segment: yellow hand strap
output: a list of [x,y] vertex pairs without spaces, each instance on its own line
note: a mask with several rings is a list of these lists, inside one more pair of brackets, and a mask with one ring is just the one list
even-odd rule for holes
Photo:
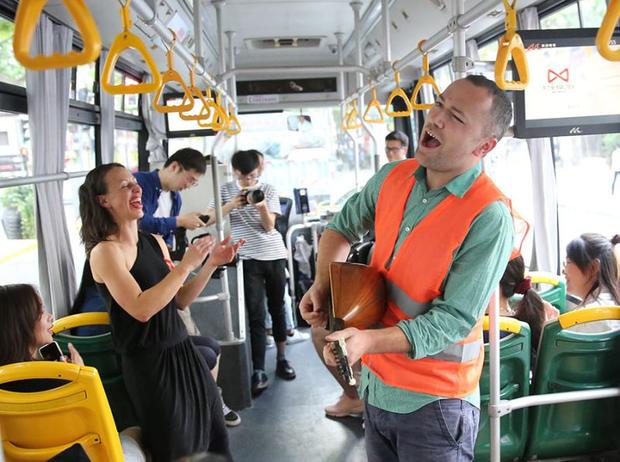
[[40,70],[64,68],[70,68],[89,63],[97,59],[101,50],[101,39],[95,22],[84,0],[63,0],[64,5],[72,16],[83,40],[83,48],[80,52],[72,51],[65,54],[54,53],[49,55],[30,56],[30,49],[35,29],[47,0],[21,0],[18,5],[15,20],[15,31],[13,41],[14,53],[17,60],[26,68],[32,70]]
[[229,105],[228,117],[228,121],[225,130],[226,134],[230,136],[235,135],[241,132],[241,127],[239,122],[235,114],[234,107],[231,105]]
[[[395,87],[392,91],[388,97],[385,107],[385,114],[390,117],[403,117],[410,116],[412,111],[411,103],[409,99],[404,91],[400,86],[400,75],[398,71],[395,71],[394,74],[395,83]],[[394,99],[401,98],[405,104],[406,110],[404,111],[392,111],[391,108]]]
[[[376,91],[376,87],[371,90],[372,97],[367,106],[365,111],[363,115],[363,120],[369,123],[384,123],[383,113],[380,102],[378,101]],[[379,116],[374,118],[371,116],[373,108]]]
[[[524,90],[529,82],[529,72],[525,49],[522,41],[520,37],[516,32],[517,23],[515,6],[517,1],[515,0],[510,4],[507,0],[503,0],[506,13],[505,21],[506,33],[499,39],[499,43],[495,67],[495,80],[498,87],[504,90]],[[505,81],[505,74],[511,55],[519,76],[519,80]]]
[[358,104],[357,99],[356,99],[351,102],[351,109],[346,115],[342,125],[345,130],[354,130],[362,127],[362,125],[357,108]]
[[[176,33],[171,29],[173,37],[172,43],[166,54],[167,58],[167,63],[168,69],[161,74],[161,84],[153,100],[152,108],[161,113],[165,113],[178,112],[178,113],[191,111],[194,105],[194,100],[189,89],[181,76],[173,67],[173,50],[176,44]],[[170,105],[160,104],[159,102],[164,91],[166,84],[172,82],[179,84],[183,90],[184,94],[182,101],[179,105]]]
[[208,120],[211,114],[211,111],[208,105],[208,102],[203,93],[195,84],[195,73],[196,57],[195,57],[193,66],[189,70],[190,79],[189,94],[194,98],[198,98],[202,105],[200,112],[197,115],[196,113],[192,114],[187,112],[183,112],[179,113],[179,117],[183,120],[189,121]]
[[[121,13],[123,24],[123,32],[116,36],[111,46],[110,50],[106,59],[100,80],[103,89],[109,93],[114,95],[123,94],[140,94],[149,93],[157,90],[161,85],[161,77],[156,64],[144,43],[140,38],[129,31],[132,24],[129,6],[131,0],[127,0],[127,2],[121,9]],[[115,85],[111,83],[116,62],[122,53],[129,48],[133,48],[140,54],[147,64],[152,80],[151,82],[146,82],[135,85]]]
[[610,43],[616,26],[620,18],[620,0],[611,0],[596,37],[596,45],[599,52],[605,59],[612,61],[620,61],[620,48],[613,51],[610,47]]
[[218,93],[217,97],[217,101],[214,101],[211,94],[211,89],[207,87],[207,106],[203,107],[200,114],[210,111],[212,116],[212,121],[198,120],[197,122],[200,127],[206,128],[210,128],[215,131],[219,131],[224,130],[228,122],[228,116],[220,103],[222,99]]
[[417,110],[422,110],[431,109],[435,103],[417,103],[418,95],[424,84],[425,85],[430,85],[436,95],[439,95],[441,92],[434,79],[430,74],[430,70],[428,52],[423,52],[422,47],[426,40],[421,40],[418,45],[419,50],[423,53],[422,69],[423,73],[416,85],[412,93],[411,104],[412,109]]

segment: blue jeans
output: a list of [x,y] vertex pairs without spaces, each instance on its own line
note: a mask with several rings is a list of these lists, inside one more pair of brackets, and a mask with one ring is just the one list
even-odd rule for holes
[[398,414],[377,408],[365,402],[365,437],[368,462],[403,462],[407,461],[424,462],[461,462],[472,461],[479,422],[479,409],[465,401],[457,399],[443,399],[431,403],[409,414]]

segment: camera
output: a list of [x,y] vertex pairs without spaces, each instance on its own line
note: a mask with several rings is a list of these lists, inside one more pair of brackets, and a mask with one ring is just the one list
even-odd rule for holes
[[251,204],[255,204],[261,202],[265,199],[265,196],[263,191],[259,189],[251,189],[253,190],[248,190],[241,193],[245,196],[246,201]]

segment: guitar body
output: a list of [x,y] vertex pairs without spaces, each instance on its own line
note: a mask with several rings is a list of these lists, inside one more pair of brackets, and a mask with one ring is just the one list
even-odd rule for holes
[[[331,332],[351,327],[366,329],[378,323],[383,315],[386,304],[386,296],[385,283],[380,273],[373,268],[364,264],[345,262],[331,262],[329,270],[331,296],[328,321],[328,328]],[[351,366],[348,361],[345,341],[341,340],[332,343],[332,350],[336,359],[338,371],[349,385],[355,385],[355,380]]]
[[331,262],[329,270],[331,293],[331,306],[329,312],[329,330],[338,330],[350,327],[365,329],[378,323],[383,315],[386,304],[386,294],[385,283],[380,273],[370,266],[356,263],[340,262]]

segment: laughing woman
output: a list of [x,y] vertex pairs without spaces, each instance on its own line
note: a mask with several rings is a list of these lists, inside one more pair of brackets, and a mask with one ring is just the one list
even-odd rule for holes
[[[177,306],[188,306],[203,289],[216,268],[232,259],[241,243],[231,244],[229,239],[217,244],[209,236],[189,247],[181,262],[173,269],[166,245],[160,237],[138,232],[138,220],[143,216],[140,187],[130,172],[120,164],[106,164],[91,170],[79,191],[82,226],[81,235],[89,258],[94,279],[103,293],[110,316],[115,347],[122,356],[123,376],[143,430],[144,444],[155,462],[176,460],[206,451],[231,459],[218,391],[204,359],[194,347],[176,310]],[[201,264],[208,254],[208,259],[192,280],[186,281],[191,272]]]

